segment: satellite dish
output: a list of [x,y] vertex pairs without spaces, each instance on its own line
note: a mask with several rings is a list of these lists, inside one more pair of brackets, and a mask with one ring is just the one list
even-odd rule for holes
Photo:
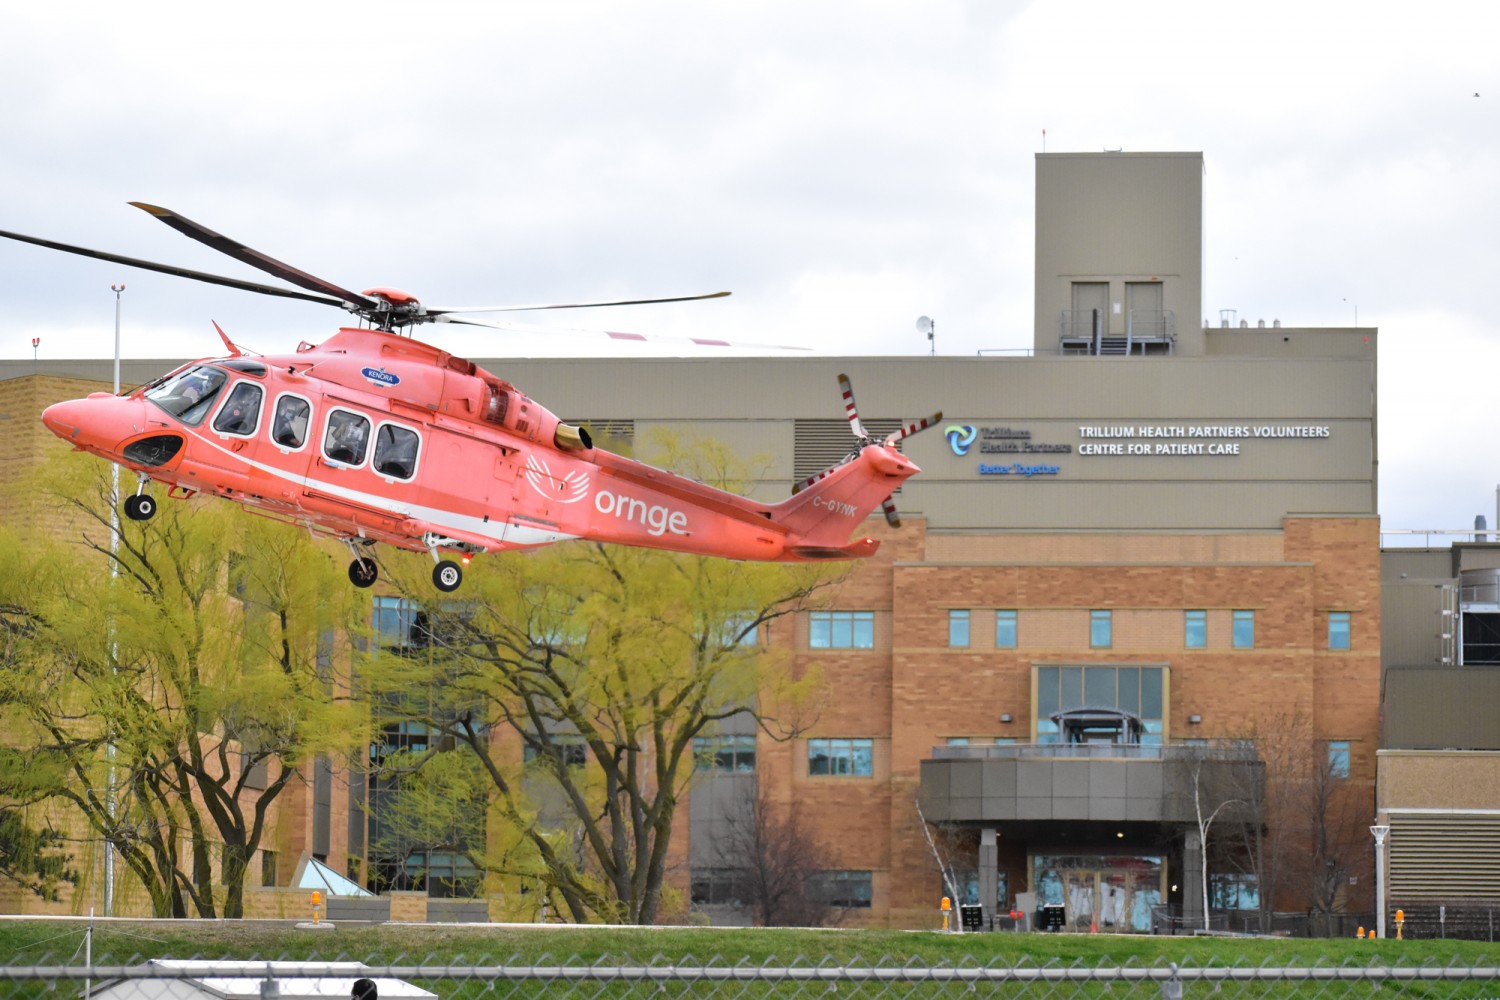
[[932,319],[925,315],[920,317],[916,321],[916,327],[917,331],[930,336],[932,334],[934,326]]

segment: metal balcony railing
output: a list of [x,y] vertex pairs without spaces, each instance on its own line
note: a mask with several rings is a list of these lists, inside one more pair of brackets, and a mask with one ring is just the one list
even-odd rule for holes
[[1173,761],[1188,761],[1201,759],[1223,761],[1253,761],[1257,759],[1255,747],[1251,744],[1234,741],[1215,741],[1206,745],[1192,745],[1180,743],[1156,744],[1088,743],[1037,743],[938,745],[932,748],[932,759],[947,760],[1066,759],[1131,759]]

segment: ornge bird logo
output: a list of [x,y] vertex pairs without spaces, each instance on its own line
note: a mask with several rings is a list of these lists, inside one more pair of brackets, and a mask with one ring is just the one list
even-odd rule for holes
[[961,457],[966,456],[977,435],[977,429],[971,425],[952,425],[945,428],[944,432],[953,453]]
[[529,455],[524,476],[528,483],[542,496],[560,503],[569,504],[579,501],[587,495],[589,483],[589,476],[581,470],[573,470],[559,479],[553,476],[547,464],[533,455]]

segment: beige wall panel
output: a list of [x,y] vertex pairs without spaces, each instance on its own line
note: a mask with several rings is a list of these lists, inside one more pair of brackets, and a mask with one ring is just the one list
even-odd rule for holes
[[1471,751],[1467,752],[1380,750],[1378,754],[1378,809],[1420,808],[1425,809],[1473,809],[1492,810],[1500,806],[1500,752]]
[[928,537],[928,562],[1003,562],[1014,563],[1049,562],[1102,563],[1279,562],[1284,557],[1280,531],[1257,534],[1149,535],[1093,534],[1017,534],[993,535],[932,533]]
[[[1179,353],[1201,355],[1202,217],[1203,160],[1201,153],[1115,153],[1111,154],[1040,154],[1036,159],[1035,331],[1038,354],[1057,351],[1058,314],[1071,306],[1071,281],[1110,281],[1111,301],[1124,305],[1124,281],[1156,279],[1162,281],[1164,305],[1176,314]],[[1112,332],[1124,332],[1124,316],[1110,315]]]
[[1369,482],[1325,483],[1145,483],[1040,481],[1035,479],[1023,482],[984,482],[946,487],[924,485],[918,480],[904,488],[901,509],[905,514],[926,516],[931,530],[959,528],[1043,531],[1066,528],[1123,531],[1154,530],[1275,529],[1288,511],[1316,514],[1363,513],[1373,505]]

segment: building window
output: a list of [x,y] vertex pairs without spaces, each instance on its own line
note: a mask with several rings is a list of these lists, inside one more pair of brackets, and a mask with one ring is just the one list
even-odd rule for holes
[[1330,612],[1328,618],[1328,649],[1333,650],[1349,650],[1351,643],[1351,612]]
[[1254,911],[1259,909],[1259,893],[1257,876],[1253,874],[1239,873],[1211,873],[1209,877],[1210,907],[1213,909]]
[[[1159,745],[1162,741],[1164,722],[1164,669],[1160,667],[1110,666],[1037,666],[1033,674],[1036,697],[1035,729],[1037,742],[1046,744],[1103,742],[1132,745]],[[1109,709],[1119,710],[1113,717]]]
[[1328,762],[1329,772],[1332,777],[1341,779],[1350,777],[1350,741],[1329,741],[1328,746]]
[[730,616],[725,622],[722,634],[721,645],[728,647],[755,647],[759,645],[759,617],[751,611]]
[[1251,610],[1234,610],[1232,614],[1232,644],[1234,648],[1247,649],[1255,647],[1255,612]]
[[586,761],[587,749],[582,737],[575,734],[555,734],[550,736],[548,745],[540,745],[540,737],[526,736],[527,742],[523,750],[523,761],[528,764],[544,756],[556,756],[565,767],[581,767]]
[[814,649],[874,649],[874,613],[867,611],[830,611],[826,612],[812,612],[810,618],[809,646]]
[[733,735],[695,738],[693,744],[695,769],[701,772],[752,773],[756,770],[756,743],[754,735]]
[[694,868],[691,877],[691,902],[698,905],[742,906],[745,896],[745,871],[732,868]]
[[1016,648],[1018,635],[1017,610],[997,610],[995,624],[995,648]]
[[946,745],[951,746],[965,746],[970,745],[971,741],[969,737],[948,737],[946,740]]
[[872,904],[872,873],[868,871],[843,871],[821,871],[811,877],[808,884],[809,896],[815,901],[829,906],[843,908],[870,908]]
[[970,643],[970,612],[966,610],[950,610],[948,614],[948,646],[953,647],[968,647]]
[[261,855],[261,887],[275,887],[277,883],[277,857],[276,852],[262,850]]
[[1194,649],[1207,648],[1207,615],[1206,610],[1186,610],[1184,614],[1184,643],[1186,648]]
[[873,739],[809,739],[808,744],[808,775],[822,775],[868,777],[873,775]]
[[1090,614],[1090,645],[1094,648],[1110,648],[1112,644],[1112,612],[1108,610],[1092,610]]

